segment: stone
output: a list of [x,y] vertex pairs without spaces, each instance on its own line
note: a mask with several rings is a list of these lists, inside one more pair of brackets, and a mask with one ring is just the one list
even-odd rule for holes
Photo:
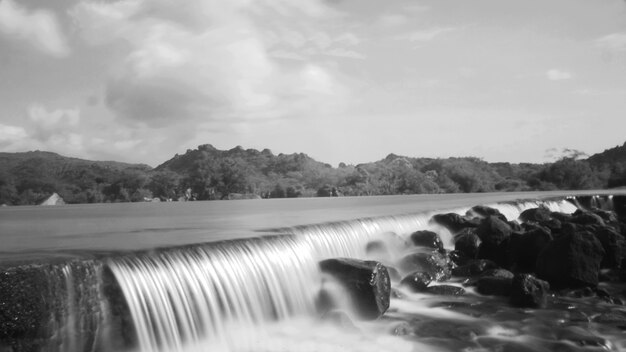
[[498,265],[492,261],[483,259],[472,260],[472,261],[465,265],[456,267],[457,268],[452,269],[452,275],[459,277],[470,277],[479,275],[488,270],[498,268]]
[[482,220],[476,231],[476,233],[482,242],[483,243],[492,244],[497,246],[504,241],[511,235],[512,231],[509,225],[504,221],[494,216],[490,216]]
[[443,253],[445,252],[444,246],[442,241],[439,235],[435,232],[426,230],[418,231],[411,234],[409,238],[412,244],[419,247],[424,247],[428,248],[435,249]]
[[600,265],[605,254],[605,252],[600,242],[594,235],[587,232],[579,232],[564,234],[550,242],[546,248],[542,251],[538,257],[536,267],[536,272],[538,277],[549,282],[552,287],[559,288],[564,288],[568,287],[572,288],[589,286],[594,287],[598,285],[598,274],[600,270]]
[[534,272],[536,266],[536,262],[540,252],[553,240],[551,233],[542,227],[538,227],[533,230],[524,233],[511,235],[508,245],[508,252],[510,255],[509,260],[513,269],[518,272],[525,272],[527,273]]
[[549,220],[551,217],[551,212],[547,207],[540,206],[540,207],[528,209],[524,211],[520,214],[519,219],[523,222],[540,222]]
[[594,234],[601,244],[605,252],[604,256],[601,263],[601,268],[618,268],[621,263],[622,257],[625,253],[624,252],[625,240],[623,236],[612,228],[608,226],[593,226],[588,229]]
[[430,221],[438,224],[444,227],[449,230],[452,234],[456,234],[465,228],[478,226],[478,222],[470,220],[458,214],[454,213],[447,213],[445,214],[437,214],[432,217]]
[[478,248],[480,243],[480,239],[477,234],[473,231],[466,231],[464,230],[455,237],[455,250],[463,254],[465,257],[473,259],[477,258],[478,252]]
[[420,271],[428,273],[435,281],[445,281],[451,277],[451,263],[448,257],[436,251],[430,252],[420,252],[408,254],[401,259],[398,264],[399,269],[404,272],[409,272]]
[[425,272],[418,271],[410,273],[401,280],[400,284],[408,289],[413,292],[422,292],[426,290],[428,286],[432,281],[431,275]]
[[512,278],[500,277],[486,276],[488,277],[480,277],[476,282],[476,289],[478,293],[485,295],[507,296],[510,294],[513,280]]
[[470,209],[466,212],[466,216],[471,217],[476,217],[485,218],[490,216],[494,216],[506,222],[508,221],[504,215],[497,209],[482,205],[476,205]]
[[581,211],[579,208],[573,215],[571,221],[576,224],[583,225],[592,225],[605,226],[604,220],[598,215],[588,211]]
[[523,308],[545,308],[550,287],[547,281],[540,280],[529,274],[516,274],[512,281],[510,296],[510,302],[513,306]]
[[508,252],[510,239],[508,237],[507,239],[498,244],[495,244],[487,242],[481,242],[478,249],[478,253],[477,257],[480,259],[490,260],[494,262],[499,266],[507,268],[511,267],[510,266],[510,255]]
[[433,294],[433,295],[452,296],[457,296],[465,294],[465,289],[462,288],[457,286],[449,285],[434,285],[436,286],[431,286],[426,289],[426,293]]
[[362,319],[371,320],[382,316],[389,307],[390,297],[390,281],[388,272],[386,267],[380,263],[375,261],[366,261],[348,258],[334,258],[321,261],[319,264],[322,272],[330,275],[337,279],[347,291],[355,309],[355,313]]

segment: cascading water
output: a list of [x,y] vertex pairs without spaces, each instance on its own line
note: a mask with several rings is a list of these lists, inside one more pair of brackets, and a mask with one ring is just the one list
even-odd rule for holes
[[[453,247],[453,237],[444,229],[428,222],[433,214],[445,212],[466,214],[468,207],[423,213],[365,218],[354,220],[292,227],[265,231],[269,235],[256,238],[203,244],[110,256],[99,259],[73,261],[46,269],[45,280],[50,314],[41,330],[45,331],[46,351],[112,351],[125,350],[134,345],[142,352],[171,351],[263,351],[260,345],[279,336],[290,341],[300,341],[303,337],[284,336],[284,332],[296,330],[313,334],[317,323],[310,323],[315,314],[315,302],[321,283],[318,261],[334,257],[367,258],[366,248],[369,241],[404,242],[413,231],[429,229],[439,232],[448,248]],[[517,219],[525,209],[543,206],[553,211],[572,213],[577,209],[575,199],[563,200],[489,204],[510,219]],[[409,302],[397,302],[391,306],[396,310],[411,306],[408,310],[438,314],[443,309],[424,305],[419,299]],[[382,345],[397,346],[386,340],[382,344],[369,339],[365,345],[357,343],[362,336],[350,342],[360,351],[383,350]],[[612,198],[591,198],[589,206],[612,207]],[[281,321],[288,321],[288,325],[282,325],[272,332],[272,326]],[[309,318],[309,323],[296,323],[299,317]],[[323,331],[324,338],[329,336],[329,331]],[[43,279],[33,275],[35,282]],[[266,350],[286,350],[280,347]]]

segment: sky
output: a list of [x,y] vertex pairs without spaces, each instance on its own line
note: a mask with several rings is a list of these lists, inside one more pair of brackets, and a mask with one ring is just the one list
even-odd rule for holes
[[626,0],[283,0],[79,0],[0,0],[0,152],[47,150],[74,157],[144,163],[154,166],[201,144],[211,144],[220,149],[242,148],[271,149],[275,154],[302,152],[322,162],[355,164],[378,160],[390,153],[415,157],[475,156],[487,161],[530,162],[541,163],[555,160],[565,148],[580,150],[590,155],[626,142]]

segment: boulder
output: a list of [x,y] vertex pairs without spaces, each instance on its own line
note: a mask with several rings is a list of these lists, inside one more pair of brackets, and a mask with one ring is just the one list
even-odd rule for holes
[[478,248],[480,244],[480,239],[477,234],[473,231],[468,231],[464,230],[455,237],[455,250],[460,252],[465,256],[473,259],[477,258],[478,252]]
[[448,257],[436,251],[430,252],[420,252],[408,254],[401,259],[398,264],[399,269],[404,272],[409,272],[420,271],[428,273],[435,281],[445,281],[451,277],[451,262]]
[[612,228],[608,226],[593,226],[588,228],[596,237],[601,244],[605,252],[601,265],[602,268],[618,268],[621,263],[623,253],[623,249],[625,244],[623,236]]
[[518,272],[534,272],[538,255],[553,239],[550,232],[540,227],[538,227],[533,230],[521,234],[516,233],[511,236],[508,245],[509,260],[513,269]]
[[455,234],[459,232],[465,228],[472,227],[477,227],[479,223],[476,221],[470,220],[458,214],[454,213],[447,213],[445,214],[437,214],[432,217],[430,221],[438,224],[448,229],[451,233]]
[[529,308],[544,308],[547,303],[547,299],[550,286],[547,281],[540,280],[529,274],[516,274],[512,281],[510,296],[510,302],[514,307]]
[[551,217],[551,211],[547,207],[541,206],[540,207],[528,209],[524,211],[520,214],[519,219],[523,222],[540,222],[549,220]]
[[410,290],[414,292],[422,292],[426,290],[428,286],[432,281],[431,275],[425,272],[417,271],[412,273],[411,273],[406,276],[401,280],[400,284]]
[[477,260],[471,260],[468,264],[461,266],[452,269],[452,275],[459,277],[470,277],[479,275],[490,269],[495,269],[499,266],[492,261],[489,260],[479,259]]
[[616,195],[612,197],[613,207],[614,210],[617,215],[618,219],[622,222],[626,222],[626,195]]
[[420,247],[424,247],[437,250],[443,253],[445,252],[444,246],[442,241],[439,235],[435,232],[426,230],[416,231],[410,235],[410,240],[413,245]]
[[511,267],[509,262],[510,262],[508,250],[509,246],[508,244],[510,239],[508,238],[505,240],[498,244],[483,242],[482,241],[478,249],[478,253],[477,257],[480,259],[484,259],[493,261],[499,266],[507,268]]
[[464,265],[469,263],[470,261],[475,259],[476,258],[471,258],[467,256],[463,253],[459,251],[455,250],[448,252],[447,254],[451,261],[454,267],[455,266]]
[[588,211],[583,211],[579,209],[573,215],[571,221],[573,223],[581,225],[592,225],[605,226],[604,220],[598,215]]
[[538,277],[549,282],[551,286],[558,288],[571,287],[583,287],[588,286],[595,287],[598,283],[598,275],[601,263],[605,253],[600,242],[593,234],[583,231],[579,231],[572,233],[564,234],[550,242],[546,248],[542,251],[538,257],[536,267],[536,272]]
[[490,216],[482,220],[476,231],[476,233],[480,239],[483,243],[492,244],[497,246],[504,241],[508,239],[512,231],[509,225],[504,221],[495,216]]
[[375,319],[379,317],[389,308],[390,296],[390,282],[388,272],[385,266],[378,262],[372,261],[368,261],[346,258],[335,258],[322,261],[319,263],[321,271],[330,275],[337,279],[346,290],[355,308],[355,312],[361,319]]
[[513,279],[511,278],[495,276],[487,276],[485,277],[480,277],[476,282],[476,289],[479,294],[487,295],[508,296],[511,291],[512,283]]
[[466,216],[471,218],[476,217],[485,218],[490,216],[494,216],[506,222],[508,221],[504,215],[497,209],[482,205],[476,205],[470,209],[466,212]]
[[452,296],[457,296],[465,294],[465,289],[462,288],[457,286],[447,285],[434,285],[436,286],[431,286],[426,289],[426,293],[433,294],[433,295]]

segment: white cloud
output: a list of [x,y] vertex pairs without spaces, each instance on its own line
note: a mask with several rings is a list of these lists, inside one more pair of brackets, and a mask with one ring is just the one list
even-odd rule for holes
[[445,33],[451,32],[457,29],[453,27],[436,27],[432,28],[410,32],[396,37],[396,39],[403,40],[408,40],[414,42],[423,42],[430,41],[441,35]]
[[408,19],[405,15],[397,14],[386,14],[381,16],[380,16],[378,20],[377,19],[377,24],[387,27],[394,27],[403,25],[407,23],[408,23]]
[[546,72],[546,78],[553,81],[563,80],[567,80],[572,78],[573,76],[570,72],[557,69],[551,69]]
[[[70,12],[86,41],[94,45],[106,43],[119,43],[120,50],[127,50],[122,60],[118,61],[106,84],[106,103],[123,121],[156,128],[184,122],[194,122],[197,126],[227,121],[249,121],[296,116],[332,106],[343,98],[335,94],[345,91],[333,73],[334,67],[309,62],[304,54],[305,50],[312,47],[320,54],[356,58],[360,55],[353,50],[337,50],[358,42],[358,38],[350,33],[333,35],[320,31],[309,31],[315,23],[337,15],[335,11],[317,0],[307,0],[294,3],[287,0],[250,2],[246,0],[224,2],[215,0],[200,0],[186,1],[184,7],[176,0],[130,0],[122,2],[80,2]],[[317,76],[307,74],[312,67],[324,75],[326,83],[320,86]],[[287,67],[280,66],[275,58],[297,59]],[[284,31],[275,28],[267,29],[276,22],[279,28],[288,28],[287,24],[295,24],[296,30]],[[317,86],[313,91],[305,87]]]
[[611,51],[620,52],[626,52],[626,33],[613,33],[600,38],[595,41],[597,45],[603,48]]
[[325,52],[325,54],[331,56],[348,58],[357,59],[364,59],[367,57],[366,56],[362,54],[355,51],[342,48],[335,48],[329,50]]
[[0,124],[0,147],[6,148],[6,147],[14,144],[25,139],[28,135],[26,131],[23,127],[15,126]]
[[38,10],[30,11],[20,5],[13,0],[2,0],[0,3],[0,32],[4,35],[26,41],[40,50],[53,56],[60,57],[68,55],[70,51],[69,47],[54,13],[46,10]]

